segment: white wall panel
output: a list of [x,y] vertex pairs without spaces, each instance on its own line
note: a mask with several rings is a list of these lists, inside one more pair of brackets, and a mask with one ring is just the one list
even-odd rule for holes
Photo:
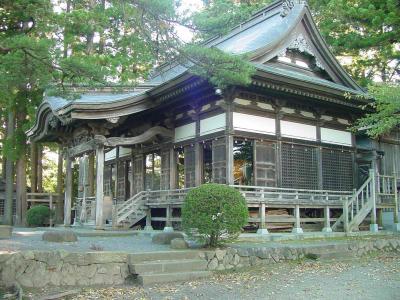
[[234,112],[233,115],[233,126],[235,130],[259,133],[266,134],[271,134],[276,135],[276,128],[275,119],[252,115]]
[[195,137],[196,133],[196,124],[194,121],[193,123],[189,123],[189,124],[178,127],[175,128],[175,142],[178,142],[193,138]]
[[300,139],[315,141],[316,139],[316,126],[305,124],[287,121],[281,121],[281,135],[284,137],[290,137]]
[[200,120],[200,135],[204,135],[209,134],[216,132],[225,130],[226,124],[226,114],[224,113],[215,116]]
[[352,146],[352,136],[350,132],[332,129],[326,128],[321,128],[321,141],[325,143],[328,143],[341,145]]

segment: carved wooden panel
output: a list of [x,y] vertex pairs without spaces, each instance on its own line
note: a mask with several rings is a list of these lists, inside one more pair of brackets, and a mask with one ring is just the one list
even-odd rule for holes
[[134,172],[134,194],[135,194],[143,190],[144,186],[144,156],[142,155],[136,155],[134,158],[133,170]]
[[227,163],[226,158],[226,141],[224,138],[220,138],[220,139],[212,141],[212,173],[213,181],[214,183],[225,184],[226,182],[226,167]]
[[282,143],[282,152],[281,156],[282,164],[282,186],[287,188],[310,189],[318,189],[318,173],[317,169],[318,163],[317,155],[315,147],[294,144]]
[[353,188],[353,164],[352,155],[350,152],[333,149],[322,149],[322,164],[323,184],[323,188],[327,190],[334,190],[351,191]]
[[161,171],[160,188],[161,190],[165,190],[169,189],[170,185],[170,151],[168,150],[166,151],[162,151],[161,154]]
[[270,142],[266,142],[254,141],[254,164],[255,186],[268,186],[272,187],[276,186],[276,145]]
[[195,185],[195,148],[189,145],[184,147],[184,163],[185,183],[185,187],[187,188],[196,186]]

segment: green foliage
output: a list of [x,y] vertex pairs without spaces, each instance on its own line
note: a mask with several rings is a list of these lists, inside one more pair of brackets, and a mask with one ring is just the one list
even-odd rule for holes
[[189,58],[194,64],[190,69],[192,73],[204,78],[208,79],[210,83],[220,88],[225,88],[231,85],[248,85],[251,81],[251,77],[255,72],[255,68],[241,56],[236,56],[228,54],[216,48],[208,48],[197,46],[192,46],[190,45],[185,48],[185,52]]
[[400,6],[398,0],[310,0],[309,2],[311,7],[319,29],[336,56],[346,57],[351,59],[349,64],[345,65],[346,70],[362,85],[366,86],[373,81],[380,80],[384,82],[394,81],[399,71],[400,48],[398,47],[400,40]]
[[367,112],[365,116],[356,122],[352,129],[355,131],[365,128],[368,135],[375,138],[388,133],[400,125],[400,85],[395,85],[382,84],[369,87],[369,93],[372,98],[372,102],[364,107]]
[[239,191],[225,185],[211,184],[205,184],[190,191],[187,195],[182,208],[182,226],[186,233],[191,237],[206,242],[209,247],[216,247],[223,240],[231,240],[237,237],[241,231],[242,227],[247,223],[248,213],[246,202],[244,198]]
[[255,12],[264,6],[272,2],[271,0],[248,0],[244,1],[222,0],[213,0],[209,1],[205,1],[205,10],[195,13],[192,17],[193,24],[197,31],[197,38],[200,40],[205,40],[212,37],[225,34],[235,26],[247,20]]
[[27,224],[30,226],[41,226],[45,225],[48,221],[52,213],[49,208],[48,206],[40,205],[36,205],[38,206],[34,206],[27,211]]

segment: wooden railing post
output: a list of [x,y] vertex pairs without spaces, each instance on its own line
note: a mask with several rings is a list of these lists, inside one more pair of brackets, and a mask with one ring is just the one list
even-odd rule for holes
[[349,232],[350,231],[349,224],[349,219],[348,204],[348,199],[346,198],[343,203],[343,216],[344,230],[345,232]]
[[171,205],[168,204],[166,208],[166,224],[163,231],[166,232],[170,232],[174,231],[173,226],[172,228],[171,215]]
[[[378,230],[377,218],[376,211],[377,194],[376,185],[376,177],[377,177],[374,169],[370,169],[370,176],[372,180],[371,182],[372,194],[372,203],[371,218],[370,231],[373,232],[377,232]],[[378,178],[378,185],[379,183],[379,176]]]
[[332,229],[330,223],[330,209],[328,205],[327,204],[324,208],[324,229],[323,227],[322,232],[324,232],[328,233],[332,232]]
[[262,203],[260,203],[259,212],[260,223],[259,224],[259,229],[257,230],[257,234],[261,234],[262,235],[267,234],[269,233],[266,227],[266,210],[265,212],[266,206],[264,202]]
[[145,230],[148,231],[153,230],[153,228],[151,222],[151,209],[152,208],[148,207],[146,213],[146,223]]
[[300,207],[297,203],[297,205],[295,205],[294,213],[295,217],[295,226],[293,228],[292,233],[301,234],[303,233],[303,231],[301,227],[300,216]]

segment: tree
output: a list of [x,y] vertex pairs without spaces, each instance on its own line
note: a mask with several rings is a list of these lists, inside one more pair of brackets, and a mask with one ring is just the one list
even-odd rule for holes
[[252,14],[266,5],[272,2],[272,0],[203,0],[205,6],[204,10],[193,14],[191,21],[197,33],[196,38],[201,41],[203,41],[215,36],[226,34],[231,29],[237,25],[249,19]]
[[321,32],[335,55],[346,59],[341,59],[348,62],[344,66],[347,70],[361,85],[366,86],[374,81],[391,82],[399,80],[400,70],[400,8],[398,0],[309,0],[312,9],[314,17]]
[[354,132],[360,129],[365,129],[368,135],[374,138],[390,133],[392,130],[400,125],[400,86],[391,84],[384,84],[380,85],[369,86],[370,104],[363,107],[367,111],[365,116],[357,121],[353,127]]
[[216,184],[206,184],[189,191],[182,206],[182,225],[186,233],[191,237],[202,241],[211,247],[216,247],[221,243],[221,239],[227,241],[236,238],[240,233],[243,226],[247,223],[248,215],[248,211],[246,201],[239,191],[229,186]]

